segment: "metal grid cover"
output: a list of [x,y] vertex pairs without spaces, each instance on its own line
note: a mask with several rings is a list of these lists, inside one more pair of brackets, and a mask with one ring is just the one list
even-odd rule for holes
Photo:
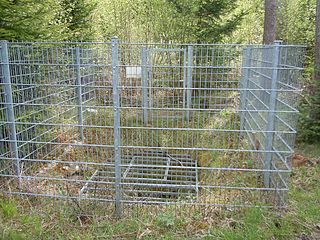
[[[131,156],[126,156],[122,159],[124,164],[128,165],[122,172],[122,185],[124,200],[131,201],[139,201],[143,200],[151,203],[172,201],[173,199],[183,201],[192,201],[197,199],[198,189],[197,162],[191,159],[190,155],[169,155],[161,151],[150,151],[145,152],[141,155]],[[90,179],[81,190],[80,194],[86,194],[85,197],[107,198],[112,196],[109,191],[114,189],[114,175],[107,169],[103,170],[96,170]],[[105,182],[106,181],[111,182],[108,184],[98,184],[99,181]]]

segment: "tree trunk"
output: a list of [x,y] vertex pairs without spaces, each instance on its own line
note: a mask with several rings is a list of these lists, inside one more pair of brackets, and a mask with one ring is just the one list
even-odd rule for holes
[[276,0],[265,0],[265,9],[264,24],[264,28],[263,43],[266,44],[272,44],[276,39],[276,27],[277,19],[276,15],[277,9],[277,5]]
[[[314,80],[316,81],[320,81],[320,0],[317,0],[316,17],[316,25],[315,44],[315,58],[314,75]],[[316,85],[319,86],[320,84],[316,82]]]

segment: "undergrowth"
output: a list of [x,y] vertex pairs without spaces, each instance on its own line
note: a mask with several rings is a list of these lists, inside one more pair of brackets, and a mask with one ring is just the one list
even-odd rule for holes
[[[269,210],[258,208],[253,208],[238,210],[227,209],[207,211],[190,209],[178,211],[173,207],[168,207],[164,212],[153,207],[153,211],[148,212],[148,207],[140,207],[128,213],[121,219],[116,219],[111,215],[103,215],[87,216],[81,215],[79,210],[76,206],[72,211],[65,205],[57,202],[40,199],[0,198],[0,239],[318,239],[320,232],[319,226],[320,220],[320,191],[318,187],[320,183],[319,176],[320,164],[312,166],[305,166],[293,170],[289,196],[289,204],[287,210]],[[310,157],[319,158],[320,145],[304,145],[300,153],[307,151]]]

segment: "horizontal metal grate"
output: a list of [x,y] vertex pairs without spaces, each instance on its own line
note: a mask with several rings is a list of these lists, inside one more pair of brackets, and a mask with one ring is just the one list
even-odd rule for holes
[[[122,159],[123,165],[128,166],[123,168],[121,185],[124,198],[124,200],[132,200],[134,201],[143,199],[151,203],[154,201],[174,201],[178,200],[185,201],[194,201],[197,199],[198,191],[198,182],[197,161],[193,160],[190,155],[173,154],[171,155],[163,151],[151,151],[144,151],[142,155],[126,156]],[[94,181],[94,183],[86,183],[80,192],[81,197],[93,197],[106,198],[108,191],[114,190],[112,183],[104,184],[99,184],[98,181],[112,181],[113,177],[112,172],[105,170],[96,170],[90,179],[90,182]]]

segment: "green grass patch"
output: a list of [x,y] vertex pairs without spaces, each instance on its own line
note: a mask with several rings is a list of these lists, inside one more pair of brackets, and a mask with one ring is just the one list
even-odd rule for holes
[[[0,239],[136,239],[270,239],[297,239],[305,237],[305,239],[315,239],[319,238],[320,208],[320,182],[319,178],[320,168],[318,164],[294,169],[291,178],[288,207],[286,210],[270,210],[258,208],[241,209],[235,210],[230,209],[214,210],[186,207],[178,209],[174,206],[165,208],[154,206],[140,206],[129,211],[122,219],[118,220],[107,214],[91,214],[94,216],[85,216],[79,209],[70,207],[66,202],[61,202],[44,199],[31,198],[25,199],[0,197]],[[305,145],[306,149],[297,149],[300,154],[308,153],[308,157],[319,158],[317,145]]]

